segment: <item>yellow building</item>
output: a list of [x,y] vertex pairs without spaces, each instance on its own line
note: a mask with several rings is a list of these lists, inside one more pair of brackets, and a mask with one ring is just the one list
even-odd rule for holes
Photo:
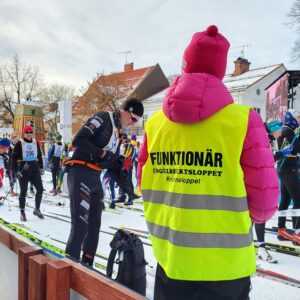
[[39,104],[32,102],[28,102],[30,103],[16,105],[16,108],[13,127],[14,127],[15,133],[17,133],[22,139],[23,137],[23,128],[25,125],[29,125],[33,127],[34,131],[34,137],[39,141],[44,141],[45,139],[45,134],[43,118],[43,112],[42,107],[38,105]]

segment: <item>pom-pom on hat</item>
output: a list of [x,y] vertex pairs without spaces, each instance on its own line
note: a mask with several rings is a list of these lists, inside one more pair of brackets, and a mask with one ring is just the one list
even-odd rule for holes
[[202,32],[198,32],[194,34],[190,43],[186,49],[183,56],[182,71],[184,73],[206,73],[214,76],[222,80],[226,71],[228,48],[229,50],[230,44],[228,41],[223,35],[219,33],[217,26],[211,24],[206,30]]
[[126,111],[128,111],[138,116],[142,117],[144,112],[144,108],[142,102],[140,100],[136,99],[130,99],[123,103],[122,108]]
[[10,140],[6,138],[1,138],[0,141],[0,149],[3,150],[7,150],[9,148],[10,144]]
[[23,132],[33,132],[33,127],[29,125],[25,125],[23,129]]
[[136,141],[137,139],[136,135],[131,135],[131,140]]

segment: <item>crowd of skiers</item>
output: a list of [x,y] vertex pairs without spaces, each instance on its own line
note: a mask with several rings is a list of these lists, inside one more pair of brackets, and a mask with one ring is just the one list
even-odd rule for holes
[[[279,211],[286,211],[292,203],[294,209],[300,209],[300,140],[299,133],[300,111],[293,109],[287,111],[282,124],[280,120],[270,120],[264,125],[259,115],[249,107],[236,104],[222,82],[225,72],[229,43],[216,26],[210,26],[205,31],[196,33],[185,51],[181,75],[174,80],[164,100],[162,109],[153,115],[146,124],[141,149],[135,136],[128,137],[122,130],[138,122],[143,115],[144,109],[142,102],[133,98],[127,100],[115,112],[100,111],[91,116],[75,136],[71,148],[62,144],[60,135],[49,149],[48,158],[52,175],[53,188],[50,192],[57,196],[61,191],[61,184],[64,173],[68,172],[67,181],[70,201],[71,227],[66,249],[67,255],[92,267],[98,243],[104,197],[109,183],[111,200],[109,207],[113,209],[118,201],[130,206],[137,197],[132,176],[134,167],[143,196],[145,217],[150,234],[154,253],[158,263],[155,281],[154,299],[248,299],[250,288],[250,277],[255,271],[256,266],[252,227],[255,223],[257,252],[258,258],[271,262],[277,262],[265,248],[265,224],[276,211],[279,192],[278,187],[279,177],[281,193]],[[40,208],[43,191],[41,176],[44,170],[40,145],[33,137],[33,127],[26,125],[24,129],[24,138],[13,137],[11,143],[6,139],[0,139],[0,185],[4,177],[3,167],[8,166],[11,192],[17,177],[20,185],[19,197],[21,220],[26,222],[25,201],[29,181],[33,184],[36,190],[34,215],[43,218]],[[219,163],[206,166],[211,173],[216,172],[217,176],[202,176],[197,184],[185,184],[195,179],[188,171],[196,166],[190,163],[186,165],[178,159],[179,168],[174,168],[169,159],[174,151],[180,151],[188,161],[190,154],[197,153],[200,162],[200,151],[217,154]],[[292,230],[286,229],[286,215],[278,218],[278,239],[290,241],[300,246],[300,216],[292,216]],[[157,167],[157,161],[151,157],[160,152],[165,162],[163,172],[153,172]],[[115,192],[116,183],[120,191],[117,199]],[[277,175],[274,167],[276,161]]]

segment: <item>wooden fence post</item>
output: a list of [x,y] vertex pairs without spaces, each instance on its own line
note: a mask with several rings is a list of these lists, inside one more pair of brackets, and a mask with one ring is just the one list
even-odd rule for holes
[[36,255],[29,258],[29,265],[28,288],[28,296],[30,300],[45,300],[46,298],[46,282],[47,268],[47,264],[50,260],[46,256],[42,255]]
[[69,300],[70,298],[71,273],[71,267],[67,262],[60,260],[52,261],[48,262],[47,267],[47,295],[46,300]]
[[29,257],[43,253],[42,249],[35,246],[27,246],[18,249],[18,258],[19,262],[18,269],[18,295],[19,295],[18,299],[21,300],[27,300],[28,298],[28,281],[29,261]]

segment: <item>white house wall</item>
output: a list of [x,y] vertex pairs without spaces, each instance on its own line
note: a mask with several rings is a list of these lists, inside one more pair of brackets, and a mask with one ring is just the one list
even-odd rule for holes
[[162,108],[163,99],[155,99],[157,100],[153,100],[149,101],[150,100],[143,101],[144,107],[144,114],[145,118],[147,115],[147,119],[148,119],[157,111]]
[[[237,103],[247,105],[252,107],[259,108],[263,120],[265,121],[266,113],[266,93],[265,89],[274,82],[282,75],[286,72],[286,68],[282,65],[277,69],[264,77],[256,83],[249,87],[248,89],[240,91],[236,90],[230,93],[232,96],[236,104]],[[160,92],[159,94],[159,98],[152,97],[144,101],[143,102],[145,110],[144,114],[149,118],[153,115],[153,113],[162,107],[163,96],[167,90],[167,88],[164,93]],[[299,101],[295,101],[300,108],[300,91],[299,94]],[[258,96],[257,94],[257,89],[261,90]]]
[[[281,66],[273,72],[267,75],[260,80],[256,83],[251,86],[242,93],[242,100],[241,104],[248,105],[255,108],[260,108],[260,116],[261,114],[263,120],[265,121],[266,115],[266,93],[265,89],[278,79],[280,77],[287,71],[285,67]],[[260,94],[258,96],[257,92],[258,88],[260,90]]]

